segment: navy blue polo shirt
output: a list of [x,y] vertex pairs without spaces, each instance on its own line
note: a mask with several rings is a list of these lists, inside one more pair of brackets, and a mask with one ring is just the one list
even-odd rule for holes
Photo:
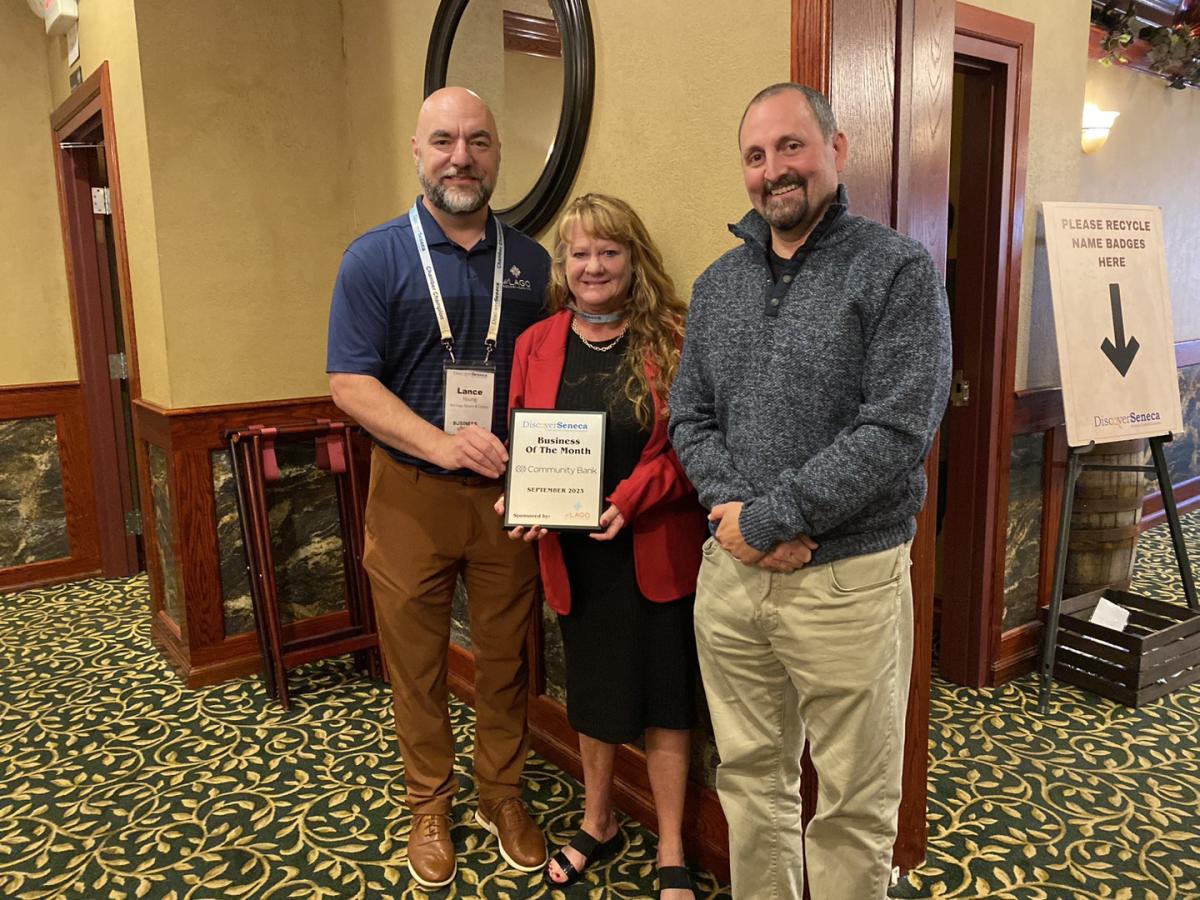
[[[377,378],[421,417],[441,429],[444,425],[444,364],[449,358],[445,350],[407,213],[359,236],[345,251],[332,295],[326,371],[368,375]],[[419,200],[417,205],[455,342],[455,356],[459,363],[480,363],[484,360],[494,272],[496,216],[490,214],[483,239],[468,251],[450,240]],[[496,350],[491,357],[497,368],[491,431],[502,441],[507,441],[507,404],[516,336],[544,315],[544,303],[549,274],[549,256],[538,243],[504,224],[505,251],[501,317]],[[445,473],[445,469],[387,447],[394,458],[430,472]]]

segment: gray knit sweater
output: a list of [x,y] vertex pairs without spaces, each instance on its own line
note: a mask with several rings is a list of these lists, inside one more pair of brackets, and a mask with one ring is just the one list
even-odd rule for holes
[[763,551],[803,533],[819,541],[815,564],[886,549],[911,539],[927,487],[922,465],[943,414],[949,388],[951,361],[949,319],[945,291],[931,257],[920,244],[870,220],[847,214],[845,188],[840,186],[837,199],[798,253],[799,268],[790,284],[774,285],[767,262],[769,225],[753,210],[729,229],[745,243],[721,256],[695,282],[680,369],[672,387],[670,433],[674,447],[706,507],[728,501],[744,501],[739,523],[746,542]]

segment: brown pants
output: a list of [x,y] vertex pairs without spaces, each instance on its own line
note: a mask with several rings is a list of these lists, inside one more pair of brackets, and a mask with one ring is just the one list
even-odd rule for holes
[[454,770],[455,753],[448,708],[447,661],[452,602],[457,576],[462,575],[468,596],[471,639],[475,657],[476,730],[474,762],[480,797],[488,802],[521,794],[521,775],[528,750],[527,717],[528,662],[526,644],[534,603],[537,567],[532,547],[507,537],[492,506],[502,490],[498,482],[483,479],[428,475],[394,461],[384,450],[374,448],[366,514],[364,564],[371,581],[382,648],[392,683],[396,730],[405,767],[408,800],[413,813],[449,813],[457,786]]

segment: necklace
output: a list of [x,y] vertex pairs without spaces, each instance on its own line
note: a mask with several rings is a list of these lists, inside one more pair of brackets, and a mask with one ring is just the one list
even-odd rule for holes
[[591,324],[606,324],[620,321],[624,316],[624,309],[613,312],[600,314],[587,312],[580,309],[573,303],[569,303],[567,307],[578,317]]
[[609,352],[620,343],[626,332],[625,326],[623,326],[619,334],[605,343],[601,344],[594,343],[588,340],[582,333],[578,324],[578,319],[573,318],[571,326],[572,330],[585,346],[596,352]]

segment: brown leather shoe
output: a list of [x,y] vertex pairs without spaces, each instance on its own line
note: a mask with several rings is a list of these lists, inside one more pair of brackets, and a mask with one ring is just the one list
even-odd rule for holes
[[480,799],[476,814],[476,822],[498,837],[499,848],[502,856],[513,867],[524,872],[538,871],[545,865],[547,856],[544,836],[529,814],[524,804],[519,798],[512,797],[489,803]]
[[454,880],[457,868],[456,856],[450,834],[451,823],[449,815],[439,814],[414,814],[407,849],[407,867],[418,884],[427,889],[444,887]]

